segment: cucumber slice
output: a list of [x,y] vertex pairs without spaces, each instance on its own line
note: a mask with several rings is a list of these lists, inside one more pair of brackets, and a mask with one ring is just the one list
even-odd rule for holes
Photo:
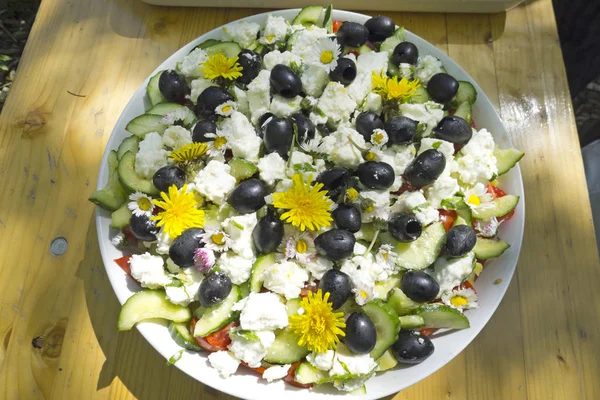
[[402,330],[409,330],[418,329],[424,326],[425,325],[425,321],[424,320],[421,316],[415,315],[405,315],[407,316],[403,316],[399,317],[400,321],[400,326]]
[[452,226],[465,225],[469,225],[464,218],[459,215],[458,214]]
[[391,54],[394,50],[396,46],[400,43],[404,41],[404,27],[400,27],[395,30],[392,36],[389,37],[382,42],[380,47],[380,51],[387,51]]
[[465,202],[463,198],[457,196],[442,200],[441,206],[445,209],[450,210],[455,210],[457,213],[457,218],[453,226],[461,224],[466,225],[472,225],[472,213],[470,208]]
[[374,50],[370,48],[370,47],[366,45],[363,45],[359,47],[358,50],[359,55],[361,55],[367,53],[373,52]]
[[151,132],[156,132],[162,134],[169,125],[159,123],[163,116],[151,114],[143,114],[133,119],[126,125],[125,129],[129,132],[142,139],[146,136],[145,135]]
[[249,282],[244,282],[243,284],[239,285],[240,294],[241,298],[244,298],[248,296],[250,292],[250,287]]
[[375,325],[377,336],[375,347],[373,349],[370,354],[373,359],[377,359],[382,356],[385,351],[390,348],[392,344],[396,341],[399,328],[399,319],[397,313],[386,303],[378,299],[377,299],[364,305],[362,309],[369,317]]
[[402,278],[400,274],[391,277],[384,281],[378,282],[375,285],[374,289],[375,297],[382,299],[387,299],[389,292],[394,288],[399,287],[401,282],[401,278]]
[[110,225],[111,227],[120,229],[125,227],[129,225],[132,212],[129,210],[127,202],[118,209],[111,214],[111,221]]
[[458,106],[455,111],[454,115],[462,118],[468,122],[471,123],[472,119],[472,108],[471,103],[467,102],[463,102],[458,105]]
[[196,119],[195,114],[188,107],[175,103],[165,102],[167,103],[160,103],[154,106],[146,112],[149,114],[164,116],[175,111],[180,110],[186,114],[186,116],[183,121],[184,126],[189,129]]
[[196,342],[190,332],[188,328],[188,324],[180,323],[170,322],[168,328],[169,332],[174,340],[180,346],[188,350],[195,351],[202,351],[202,348],[198,346]]
[[328,378],[327,373],[318,369],[309,363],[310,362],[305,361],[300,364],[295,371],[294,380],[299,383],[304,384],[311,384],[316,383]]
[[398,363],[398,362],[392,353],[391,350],[387,350],[383,355],[376,360],[376,361],[378,365],[377,372],[381,372],[394,368]]
[[298,336],[293,332],[287,329],[282,329],[277,332],[274,342],[268,350],[264,360],[271,363],[288,364],[299,361],[309,353],[308,349],[304,346],[298,346]]
[[505,149],[501,149],[496,147],[493,153],[497,160],[498,175],[503,175],[515,166],[520,160],[524,155],[524,153],[518,150],[513,148]]
[[132,152],[128,151],[122,157],[118,165],[118,173],[120,181],[126,189],[132,192],[138,191],[150,195],[155,195],[159,193],[158,189],[153,185],[152,181],[139,176],[135,169],[135,156]]
[[301,9],[301,10],[292,22],[292,25],[301,25],[305,27],[308,27],[317,23],[323,11],[323,6],[307,6]]
[[364,385],[361,386],[347,393],[350,395],[357,396],[363,396],[367,394],[366,386]]
[[421,304],[416,302],[411,299],[399,288],[394,288],[391,293],[388,299],[388,305],[394,309],[399,316],[403,316],[410,313],[414,310],[421,306]]
[[204,337],[211,333],[216,331],[235,319],[239,313],[232,311],[233,306],[242,298],[238,287],[234,285],[230,293],[221,303],[209,308],[200,307],[195,311],[195,315],[199,315],[199,319],[196,323],[193,336],[196,337]]
[[146,88],[146,92],[148,96],[151,105],[153,106],[162,102],[166,102],[167,100],[162,94],[159,89],[159,81],[161,74],[165,71],[158,71],[155,75],[151,77]]
[[339,312],[343,312],[344,313],[344,317],[347,318],[354,312],[361,311],[361,307],[357,305],[353,298],[351,298],[345,302],[338,310],[335,311]]
[[510,213],[517,205],[519,200],[519,196],[511,195],[506,195],[506,196],[498,198],[493,201],[493,204],[488,207],[480,207],[474,210],[473,211],[473,218],[480,219],[484,219],[492,217],[502,217]]
[[464,102],[468,102],[473,105],[477,99],[477,93],[475,88],[472,83],[465,81],[459,81],[459,87],[457,93],[453,99],[451,100],[450,105],[455,107],[459,105],[460,103]]
[[232,42],[219,42],[205,48],[205,51],[209,54],[221,53],[228,58],[233,58],[238,56],[242,49],[238,43]]
[[419,270],[426,268],[435,262],[441,250],[444,240],[446,232],[441,222],[436,222],[423,229],[421,236],[415,241],[408,243],[399,242],[392,238],[387,232],[381,235],[382,242],[392,244],[398,256],[396,264],[406,269]]
[[221,41],[214,39],[207,39],[207,40],[201,43],[194,48],[204,49],[216,45],[216,44],[221,43]]
[[460,329],[465,329],[471,327],[468,318],[462,313],[456,309],[443,304],[435,303],[431,304],[427,304],[420,307],[414,314],[423,318],[426,328],[437,328]]
[[250,161],[243,159],[234,157],[229,161],[229,165],[231,169],[230,174],[235,177],[238,182],[245,179],[249,178],[255,174],[258,169],[256,165]]
[[116,151],[112,150],[109,155],[108,160],[109,175],[107,183],[103,189],[95,191],[89,196],[88,200],[105,209],[111,211],[117,210],[127,199],[126,195],[119,181],[117,170],[119,163]]
[[139,143],[140,139],[136,136],[129,136],[122,141],[117,150],[117,155],[119,161],[122,157],[127,151],[129,151],[135,154],[139,151]]
[[253,265],[250,280],[250,291],[257,293],[262,289],[263,280],[262,275],[268,267],[276,262],[276,253],[270,253],[270,254],[259,256]]
[[510,246],[508,243],[500,239],[490,239],[479,237],[477,237],[477,241],[475,246],[473,250],[476,258],[481,260],[485,260],[498,257],[502,255]]
[[422,86],[419,86],[410,98],[411,103],[420,104],[430,101],[430,97],[428,92],[426,88]]
[[186,322],[190,320],[192,315],[188,307],[173,304],[166,299],[166,295],[164,291],[156,290],[141,290],[127,300],[121,309],[118,320],[118,330],[121,331],[129,330],[137,323],[144,320],[157,318],[166,319],[175,322]]
[[297,315],[297,311],[300,309],[301,305],[301,300],[298,298],[294,299],[291,299],[286,303],[287,313],[288,316]]
[[332,10],[332,6],[331,4],[326,8],[323,21],[323,28],[325,28],[329,34],[333,33],[333,25]]

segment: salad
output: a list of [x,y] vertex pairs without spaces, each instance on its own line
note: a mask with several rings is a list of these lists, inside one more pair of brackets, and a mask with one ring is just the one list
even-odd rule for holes
[[250,368],[269,382],[280,379],[303,389],[331,383],[341,391],[364,392],[366,380],[399,364],[423,363],[436,349],[429,336],[438,329],[469,329],[468,310],[479,306],[473,284],[489,259],[501,256],[510,245],[498,237],[498,227],[513,216],[519,197],[503,192],[498,178],[512,168],[524,154],[516,149],[498,149],[490,132],[476,126],[471,109],[478,96],[473,84],[453,78],[436,57],[421,54],[415,44],[404,40],[404,30],[389,17],[375,16],[364,24],[332,20],[332,7],[311,6],[303,8],[292,22],[269,14],[264,25],[242,21],[223,26],[220,40],[210,39],[198,45],[171,70],[160,71],[147,82],[147,111],[129,122],[125,129],[132,134],[108,155],[109,176],[107,186],[89,196],[92,202],[111,212],[112,243],[126,255],[114,261],[141,287],[122,307],[117,329],[130,330],[136,323],[153,317],[167,320],[172,338],[188,352],[208,352],[208,361],[224,379],[242,368]]

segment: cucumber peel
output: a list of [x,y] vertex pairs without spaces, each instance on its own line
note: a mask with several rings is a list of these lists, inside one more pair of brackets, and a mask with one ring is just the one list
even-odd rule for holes
[[476,245],[473,250],[476,258],[481,260],[485,260],[498,257],[504,253],[510,246],[508,243],[500,239],[490,239],[479,237],[477,237]]
[[189,321],[192,315],[188,307],[173,304],[167,299],[164,291],[156,290],[143,290],[138,292],[128,299],[121,309],[118,320],[118,330],[121,331],[129,330],[137,323],[144,320],[158,318],[180,323]]
[[109,175],[107,183],[103,189],[95,191],[89,196],[88,200],[105,209],[111,211],[115,211],[125,203],[127,199],[125,192],[119,182],[118,172],[117,172],[119,163],[118,159],[117,152],[113,150],[109,153],[108,161]]
[[501,149],[496,146],[493,153],[497,161],[498,175],[503,175],[515,166],[520,160],[524,155],[524,153],[516,149],[512,148],[506,149]]
[[420,307],[416,310],[415,315],[423,318],[426,328],[437,328],[460,329],[465,329],[471,327],[468,318],[458,310],[444,304],[436,303],[427,304]]

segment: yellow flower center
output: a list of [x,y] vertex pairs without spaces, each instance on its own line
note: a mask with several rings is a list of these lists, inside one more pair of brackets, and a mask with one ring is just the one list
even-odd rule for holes
[[373,205],[368,205],[370,206],[366,207],[365,212],[369,213],[374,211],[374,209],[375,209]]
[[308,246],[306,241],[301,239],[296,244],[296,251],[302,254],[307,252]]
[[163,227],[164,231],[173,239],[179,236],[184,230],[190,228],[202,228],[204,223],[204,211],[197,208],[198,204],[194,193],[187,193],[187,185],[184,185],[179,191],[175,185],[171,185],[168,190],[168,194],[164,192],[160,194],[163,200],[153,200],[153,203],[158,207],[163,210],[151,218],[151,220],[157,221],[157,227]]
[[373,161],[375,158],[375,154],[372,152],[368,152],[367,154],[366,152],[365,159],[368,161]]
[[347,196],[350,201],[355,201],[358,197],[359,194],[357,190],[353,188],[351,188],[347,190],[346,193]]
[[216,233],[212,235],[211,234],[211,239],[215,244],[219,245],[223,245],[225,242],[225,237],[223,233]]
[[364,298],[366,299],[368,297],[367,293],[363,290],[360,290],[360,295]]
[[380,132],[376,132],[373,137],[373,141],[378,144],[380,144],[382,141],[384,137],[382,133]]
[[467,202],[475,206],[479,206],[481,203],[480,198],[477,196],[473,194],[471,194],[468,199]]
[[146,197],[142,197],[144,198],[140,198],[137,202],[138,207],[142,210],[144,211],[148,211],[152,208],[152,204],[150,200]]
[[330,51],[323,51],[320,56],[320,60],[323,64],[327,64],[331,63],[334,57],[333,53]]
[[275,35],[270,35],[266,37],[267,42],[271,43],[270,42],[275,38]]
[[216,138],[214,143],[215,147],[215,148],[220,150],[227,142],[227,138],[223,137],[220,136]]
[[386,260],[387,260],[388,256],[389,256],[388,253],[383,253],[382,256],[383,259]]
[[450,301],[451,304],[456,307],[463,307],[467,305],[468,303],[467,299],[463,296],[457,295],[459,296],[454,296]]
[[224,106],[222,109],[222,112],[225,113],[229,112],[232,108],[231,106],[227,105],[228,106]]

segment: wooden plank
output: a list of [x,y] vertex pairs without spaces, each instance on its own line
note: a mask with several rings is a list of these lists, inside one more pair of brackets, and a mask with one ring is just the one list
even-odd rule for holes
[[584,177],[580,170],[582,164],[565,75],[550,0],[527,3],[508,13],[505,20],[502,15],[492,16],[492,37],[502,116],[516,146],[525,149],[527,154],[521,164],[525,185],[527,216],[524,242],[518,270],[525,366],[527,373],[527,392],[530,399],[598,398],[599,350],[600,345],[598,320],[600,299],[595,284],[599,278],[598,259],[594,250],[595,242]]

